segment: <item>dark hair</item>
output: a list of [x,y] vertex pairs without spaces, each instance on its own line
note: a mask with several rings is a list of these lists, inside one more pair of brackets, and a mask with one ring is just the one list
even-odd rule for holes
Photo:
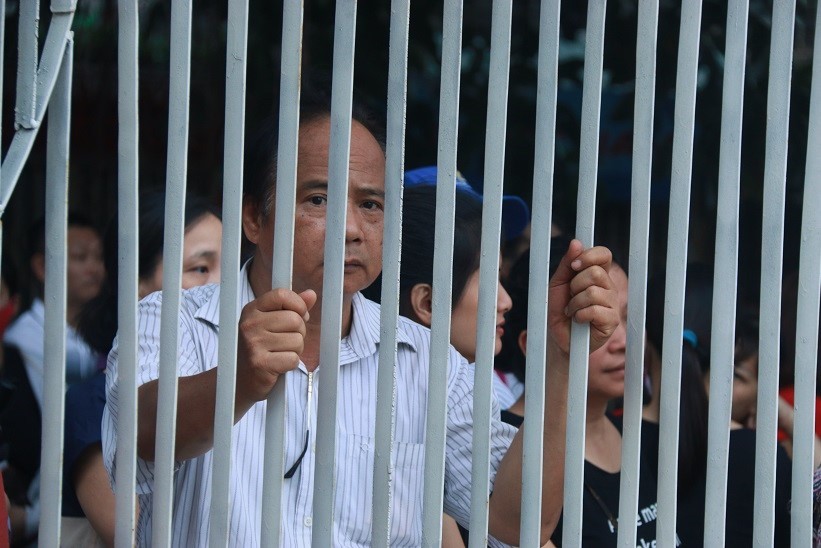
[[[109,223],[105,233],[104,244],[104,260],[108,275],[99,295],[90,301],[81,312],[78,324],[78,332],[93,349],[102,354],[108,354],[117,330],[118,256],[118,223],[116,215]],[[158,191],[149,191],[139,194],[139,224],[138,275],[141,280],[153,276],[162,259],[164,236],[165,204],[165,193]],[[202,197],[189,194],[186,198],[184,215],[186,231],[204,216],[210,213],[220,219],[220,211]]]
[[[513,373],[521,382],[525,382],[525,369],[526,357],[519,347],[518,340],[521,333],[527,329],[529,294],[530,250],[526,250],[514,264],[507,279],[505,287],[514,304],[511,310],[506,314],[505,329],[502,339],[502,349],[495,359],[495,368],[501,371]],[[566,236],[551,237],[549,265],[549,273],[548,277],[552,277],[568,248],[570,241]]]
[[694,263],[687,266],[684,311],[684,329],[693,331],[697,337],[697,345],[696,349],[702,366],[702,370],[706,372],[710,369],[710,362],[713,296],[713,270],[711,266],[701,263]]
[[[796,382],[795,375],[797,319],[799,292],[799,271],[795,270],[786,274],[782,286],[782,310],[781,317],[779,382],[781,387],[793,386]],[[816,378],[816,395],[821,397],[821,373]],[[817,345],[816,368],[821,362],[821,345]],[[821,324],[819,324],[819,338],[821,338]]]
[[708,397],[704,383],[700,354],[690,342],[684,340],[682,351],[681,382],[679,429],[679,445],[678,484],[683,486],[683,491],[687,492],[687,486],[695,485],[699,480],[704,478],[706,467],[708,420]]
[[[400,314],[415,320],[410,296],[412,288],[418,284],[433,284],[433,266],[436,202],[436,187],[432,185],[422,185],[405,189],[403,197],[402,238],[399,309]],[[452,307],[458,303],[472,274],[479,268],[480,255],[482,203],[471,194],[456,189],[452,282]],[[381,298],[381,276],[364,291],[365,296],[378,302]]]
[[[688,286],[685,297],[684,328],[694,333],[695,338],[684,338],[684,334],[672,344],[682,344],[678,463],[678,484],[682,486],[681,494],[704,478],[706,467],[708,415],[708,399],[703,377],[709,366],[709,337],[712,296],[712,279],[705,267],[697,266],[688,269],[687,278]],[[648,282],[646,318],[647,343],[661,356],[664,324],[664,274],[651,278]]]
[[[250,139],[246,148],[243,187],[243,197],[258,206],[262,204],[261,212],[266,216],[271,215],[276,183],[279,120],[278,110],[264,121],[262,125]],[[324,75],[314,75],[308,77],[304,77],[300,100],[299,119],[300,127],[311,122],[331,116],[331,93],[330,80]],[[354,99],[352,110],[352,119],[360,123],[373,135],[384,151],[385,145],[385,135],[384,126],[374,113]]]

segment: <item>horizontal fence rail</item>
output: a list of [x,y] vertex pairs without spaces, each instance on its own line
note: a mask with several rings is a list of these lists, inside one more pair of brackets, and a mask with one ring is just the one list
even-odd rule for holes
[[[467,66],[462,34],[469,22],[462,0],[447,0],[441,16],[435,207],[429,330],[411,345],[401,314],[404,275],[417,265],[402,263],[406,137],[407,123],[433,125],[437,120],[407,119],[414,47],[409,0],[392,0],[389,25],[384,188],[362,200],[363,176],[357,170],[363,135],[353,92],[361,76],[356,39],[364,33],[356,0],[337,0],[334,8],[332,68],[328,111],[302,118],[310,67],[303,66],[304,3],[284,2],[276,125],[265,168],[265,184],[273,183],[254,217],[246,195],[251,140],[245,137],[251,7],[249,0],[227,0],[221,280],[217,313],[206,328],[218,334],[213,356],[201,356],[195,326],[208,312],[187,313],[192,293],[181,291],[188,171],[194,2],[172,0],[161,320],[157,356],[150,358],[138,303],[140,239],[139,2],[118,2],[118,347],[103,432],[116,499],[115,546],[267,546],[360,544],[440,546],[452,533],[444,513],[453,509],[472,546],[541,545],[554,531],[549,509],[562,505],[562,544],[578,547],[585,540],[585,505],[597,502],[589,481],[591,388],[590,325],[571,321],[569,356],[554,351],[557,315],[550,315],[550,266],[552,219],[558,180],[554,181],[563,54],[560,0],[540,1],[535,79],[534,152],[525,375],[527,424],[519,438],[495,414],[494,369],[506,156],[511,140],[508,113],[518,22],[514,1],[494,1],[488,15],[487,100],[475,364],[456,363],[451,345],[454,286],[460,106]],[[618,527],[612,526],[620,547],[637,546],[637,521],[654,519],[658,545],[679,544],[682,481],[679,475],[685,400],[682,390],[691,200],[698,139],[699,55],[703,45],[702,1],[682,2],[675,79],[663,311],[658,452],[646,441],[643,401],[653,210],[661,99],[656,100],[661,2],[641,0],[636,10],[637,32],[630,133],[632,138],[628,293]],[[814,38],[809,113],[800,249],[795,364],[782,363],[782,295],[789,152],[795,42],[796,1],[778,0],[772,6],[764,162],[753,539],[757,546],[777,541],[777,480],[780,369],[795,366],[790,533],[793,546],[809,546],[813,525],[814,419],[821,284],[819,153],[821,145],[821,38]],[[14,133],[0,166],[0,218],[9,204],[47,114],[45,331],[39,543],[60,546],[67,353],[69,154],[71,126],[74,1],[54,0],[44,41],[40,41],[40,2],[19,2]],[[727,6],[715,209],[711,317],[709,392],[705,436],[704,538],[719,545],[732,537],[727,521],[733,438],[731,427],[739,300],[740,224],[748,65],[751,0],[731,0]],[[322,257],[316,324],[288,316],[298,327],[266,324],[278,342],[293,335],[306,345],[296,369],[276,373],[272,391],[246,409],[249,367],[241,350],[250,329],[242,308],[267,281],[252,276],[270,271],[271,288],[305,288],[294,267],[308,254]],[[609,85],[607,54],[623,37],[610,35],[606,0],[590,0],[585,24],[583,79],[579,88],[578,179],[574,236],[586,249],[595,245],[605,92]],[[378,208],[383,220],[381,310],[375,324],[363,327],[347,283],[362,210]],[[155,457],[138,454],[138,402],[144,406],[147,359],[157,372]],[[216,370],[212,399],[192,404],[181,364],[191,353]],[[177,445],[190,414],[213,413],[213,423],[197,434],[204,454],[181,459]],[[322,209],[322,249],[295,248],[306,226],[305,204]],[[396,435],[409,419],[401,403],[409,390],[419,392],[420,439],[409,442]],[[305,179],[305,155],[316,151],[316,132],[328,126],[326,171]],[[372,327],[377,332],[372,371],[349,373],[363,361],[356,338]],[[258,255],[240,270],[242,234],[259,224]],[[658,480],[652,511],[639,507],[640,483],[649,475]],[[554,470],[555,447],[544,446],[558,423],[565,444],[563,469]],[[412,387],[399,359],[411,347],[420,355]],[[556,418],[550,399],[565,388],[552,382],[567,382],[567,413]],[[521,507],[498,508],[511,488]],[[249,413],[259,414],[251,444],[246,430]],[[501,461],[499,439],[513,447],[511,459]],[[361,435],[345,431],[352,420],[364,424]],[[7,13],[0,5],[0,52]],[[470,463],[454,463],[457,444]],[[279,367],[280,352],[269,351],[265,356]],[[105,438],[110,418],[117,434]],[[355,402],[354,387],[369,395]]]

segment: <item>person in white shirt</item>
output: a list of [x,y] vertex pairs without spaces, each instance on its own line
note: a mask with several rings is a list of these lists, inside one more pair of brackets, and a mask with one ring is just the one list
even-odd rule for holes
[[[75,384],[93,375],[100,364],[100,356],[90,348],[76,331],[77,323],[82,308],[99,293],[106,274],[102,256],[102,243],[99,233],[89,220],[72,213],[67,220],[66,318],[65,372],[67,385]],[[37,431],[40,427],[43,398],[45,359],[44,353],[45,329],[45,307],[42,299],[45,280],[45,222],[42,220],[34,224],[29,234],[30,251],[29,255],[30,271],[36,295],[29,309],[24,312],[8,327],[3,336],[4,352],[18,352],[34,402],[20,395],[20,401],[25,401],[23,416],[9,417],[24,429]],[[24,505],[12,500],[11,512],[15,542],[36,536],[40,511],[39,490],[39,446],[21,448],[14,434],[6,432],[10,448],[10,466],[14,469],[14,462],[23,459],[37,467],[29,479],[28,499]],[[19,383],[17,390],[22,394],[26,389]],[[37,454],[27,455],[28,449]],[[18,450],[27,451],[23,455]]]
[[[284,546],[306,546],[311,538],[316,401],[322,397],[322,372],[319,355],[327,190],[330,119],[330,94],[304,90],[301,102],[294,243],[293,289],[271,288],[274,180],[277,138],[272,128],[257,141],[247,165],[242,223],[245,235],[256,246],[254,258],[243,267],[239,326],[229,545],[259,546],[265,401],[281,375],[288,375],[288,421],[284,451],[288,470],[283,490],[282,541]],[[384,152],[370,118],[354,108],[351,136],[339,380],[340,388],[334,517],[334,545],[365,546],[371,544],[371,502],[379,308],[359,294],[381,271],[385,162]],[[214,412],[217,377],[218,286],[212,285],[185,291],[181,308],[179,363],[179,410],[198,410],[178,414],[173,529],[173,545],[200,546],[207,544]],[[543,538],[547,540],[561,512],[570,320],[591,323],[591,349],[602,345],[619,323],[615,293],[608,275],[611,254],[604,248],[585,249],[574,241],[551,285],[550,324],[550,364],[547,399],[551,410],[545,423]],[[406,320],[398,321],[396,428],[394,451],[392,546],[421,545],[421,504],[430,335],[428,329]],[[157,389],[160,294],[141,302],[139,375],[138,488],[141,510],[137,534],[139,545],[150,544]],[[473,374],[466,360],[452,349],[448,361],[445,511],[466,524],[470,506]],[[521,435],[497,421],[492,424],[490,526],[493,543],[517,543],[521,502]],[[117,344],[109,356],[103,447],[110,478],[114,473],[118,393]]]
[[[87,378],[97,371],[98,357],[76,332],[78,318],[83,307],[100,292],[105,276],[101,238],[95,227],[88,220],[73,214],[68,219],[67,241],[66,342],[66,380],[69,385]],[[42,294],[45,281],[45,226],[42,220],[31,230],[32,250],[30,257],[30,267],[37,294],[29,309],[20,315],[5,332],[3,342],[19,350],[24,362],[28,378],[35,397],[41,409],[43,400],[44,348],[44,330],[45,312]]]

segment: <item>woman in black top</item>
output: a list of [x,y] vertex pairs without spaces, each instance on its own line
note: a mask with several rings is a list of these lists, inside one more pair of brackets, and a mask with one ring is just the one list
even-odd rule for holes
[[[611,278],[619,290],[623,322],[606,344],[590,355],[588,380],[583,509],[582,546],[597,547],[616,546],[618,526],[637,526],[637,546],[651,546],[656,536],[656,469],[642,461],[639,494],[639,511],[637,516],[619,521],[618,513],[621,454],[621,420],[606,414],[608,402],[624,395],[627,294],[627,277],[623,269],[614,262],[610,272]],[[508,316],[506,336],[502,346],[502,352],[497,358],[497,365],[523,373],[526,344],[527,297],[529,253],[525,253],[513,268],[508,281],[508,288],[516,305]],[[502,418],[513,424],[520,424],[522,419],[515,407],[502,413]],[[560,547],[562,541],[562,520],[552,535],[552,542]],[[562,249],[561,239],[553,238],[551,249]]]

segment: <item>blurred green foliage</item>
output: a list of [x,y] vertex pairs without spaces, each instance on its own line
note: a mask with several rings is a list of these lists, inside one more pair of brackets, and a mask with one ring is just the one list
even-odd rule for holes
[[[72,205],[100,217],[116,211],[117,143],[117,2],[113,0],[79,1],[75,24],[74,129],[72,136]],[[610,0],[607,7],[604,69],[606,111],[602,121],[602,164],[597,225],[609,244],[624,249],[629,238],[629,186],[637,21],[636,0]],[[189,187],[218,201],[221,195],[225,84],[226,0],[198,0],[193,3]],[[703,9],[692,202],[694,257],[712,261],[720,127],[727,0],[704,0]],[[772,0],[751,0],[742,163],[742,247],[742,259],[756,266],[762,189]],[[169,51],[177,46],[170,38],[170,1],[140,0],[140,174],[143,187],[164,185],[167,138]],[[536,0],[518,0],[514,3],[505,190],[530,199],[533,180],[535,102],[540,3]],[[443,32],[441,1],[413,0],[411,7],[408,90],[406,167],[436,163],[437,146],[440,48]],[[579,111],[587,1],[563,2],[561,17],[560,88],[555,167],[555,220],[572,233],[578,170]],[[458,160],[460,169],[476,186],[482,187],[491,19],[491,0],[465,1]],[[663,260],[675,88],[680,2],[661,0],[659,17],[654,184],[653,250],[656,263]],[[788,187],[788,236],[797,234],[803,183],[816,0],[797,0]],[[246,124],[250,131],[273,110],[278,85],[282,4],[251,0]],[[360,2],[358,7],[355,81],[361,98],[382,112],[386,102],[390,2]],[[305,1],[303,69],[331,71],[335,3],[330,0]],[[16,1],[6,3],[4,144],[10,139],[16,60]],[[27,187],[16,195],[8,214],[41,208],[44,168],[33,165],[26,173]],[[42,2],[44,29],[48,22],[48,2]],[[788,247],[788,263],[795,251]],[[43,158],[39,148],[33,158]]]

